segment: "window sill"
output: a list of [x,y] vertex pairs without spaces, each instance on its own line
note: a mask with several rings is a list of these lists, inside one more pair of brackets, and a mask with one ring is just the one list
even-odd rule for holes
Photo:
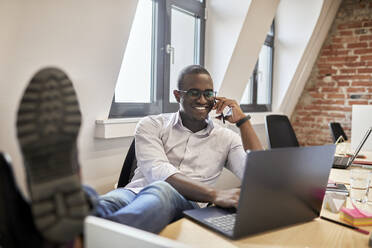
[[[104,139],[108,139],[126,137],[133,137],[136,125],[141,118],[118,118],[116,119],[96,120],[95,138]],[[252,117],[251,121],[252,125],[261,125],[265,123],[265,116],[274,113],[270,112],[261,112],[259,113],[250,113],[251,117]]]
[[123,137],[132,137],[134,133],[136,125],[141,118],[116,118],[114,119],[96,120],[95,133],[95,138],[106,139],[118,138]]

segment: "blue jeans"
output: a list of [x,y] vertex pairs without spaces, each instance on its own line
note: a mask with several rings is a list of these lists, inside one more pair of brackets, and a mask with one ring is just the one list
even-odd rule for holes
[[92,215],[137,228],[154,233],[158,233],[167,225],[172,222],[181,218],[184,210],[199,208],[199,206],[194,202],[187,200],[176,190],[169,184],[163,181],[158,181],[149,185],[143,189],[137,194],[127,189],[119,188],[99,197],[96,192],[90,188],[85,187],[85,190],[93,203],[94,210]]

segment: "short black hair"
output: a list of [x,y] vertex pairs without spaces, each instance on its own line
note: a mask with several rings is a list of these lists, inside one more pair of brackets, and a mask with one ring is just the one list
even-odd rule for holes
[[182,90],[184,86],[183,82],[184,78],[186,75],[197,74],[205,74],[211,77],[210,74],[205,68],[200,65],[188,65],[190,66],[186,66],[180,73],[178,77],[178,81],[177,84],[178,90]]

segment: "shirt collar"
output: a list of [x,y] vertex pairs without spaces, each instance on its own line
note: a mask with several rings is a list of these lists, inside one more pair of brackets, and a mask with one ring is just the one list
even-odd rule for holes
[[[212,120],[209,115],[207,121],[207,127],[203,129],[196,133],[196,134],[200,134],[203,135],[207,134],[209,135],[212,131],[214,127],[214,125]],[[173,125],[174,127],[177,126],[184,128],[188,130],[187,128],[183,126],[181,116],[179,111],[178,110],[175,114],[174,112],[174,118]]]

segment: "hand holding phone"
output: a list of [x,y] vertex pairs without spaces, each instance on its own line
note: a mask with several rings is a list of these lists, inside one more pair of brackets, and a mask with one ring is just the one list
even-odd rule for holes
[[227,120],[231,123],[235,123],[239,120],[245,117],[245,116],[238,103],[234,100],[223,97],[215,97],[215,103],[213,109],[216,110],[216,114],[220,114],[216,117],[219,119],[223,119],[222,120],[225,124],[225,120]]

